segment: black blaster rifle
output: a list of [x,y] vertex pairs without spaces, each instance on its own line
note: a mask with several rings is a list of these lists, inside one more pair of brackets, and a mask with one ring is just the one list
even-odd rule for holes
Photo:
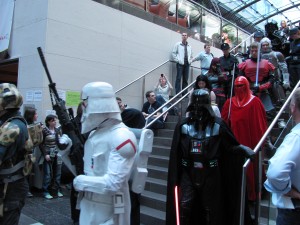
[[49,89],[52,106],[56,113],[59,121],[61,125],[62,131],[65,135],[66,133],[72,141],[72,145],[70,155],[69,155],[72,165],[74,165],[76,169],[77,175],[83,174],[83,146],[85,141],[78,128],[78,126],[74,119],[74,116],[72,108],[66,109],[65,103],[59,96],[56,88],[56,84],[53,82],[46,63],[44,55],[40,46],[37,49],[42,63],[48,78],[49,82]]

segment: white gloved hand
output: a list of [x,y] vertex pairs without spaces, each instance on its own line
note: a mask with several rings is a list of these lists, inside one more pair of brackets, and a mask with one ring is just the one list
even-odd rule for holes
[[76,191],[87,191],[96,193],[100,194],[104,194],[107,193],[107,187],[109,187],[113,186],[112,184],[110,185],[107,184],[107,180],[103,177],[94,176],[80,175],[79,175],[73,180],[73,184]]
[[79,175],[78,177],[77,175],[73,181],[73,185],[75,190],[78,191],[83,191],[84,189],[84,185],[83,185],[85,182],[85,177],[87,176],[83,175]]
[[287,82],[284,81],[282,86],[283,86],[284,89],[286,89],[290,88],[290,84],[291,83]]
[[67,136],[69,135],[64,134],[59,138],[59,142],[60,144],[64,144],[68,145],[71,141],[71,139]]

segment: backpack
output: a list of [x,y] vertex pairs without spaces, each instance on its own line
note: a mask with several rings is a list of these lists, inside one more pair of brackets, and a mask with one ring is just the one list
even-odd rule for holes
[[130,132],[131,130],[135,135],[138,141],[138,149],[137,153],[135,157],[135,161],[131,172],[131,176],[129,182],[131,191],[135,193],[140,194],[144,189],[148,173],[147,167],[148,159],[149,156],[152,151],[153,141],[153,131],[149,129],[143,129],[129,128]]
[[26,121],[23,117],[19,116],[15,117],[12,117],[7,120],[2,126],[3,126],[14,119],[18,119],[25,123],[27,127],[28,133],[28,139],[25,144],[25,151],[24,160],[23,175],[26,176],[30,174],[33,166],[34,161],[35,163],[35,158],[32,153],[33,153],[33,148],[36,147],[43,142],[43,137],[42,130],[43,128],[41,123],[34,124],[28,125]]

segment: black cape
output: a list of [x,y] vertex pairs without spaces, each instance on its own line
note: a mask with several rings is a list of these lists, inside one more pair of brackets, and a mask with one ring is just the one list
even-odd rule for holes
[[[221,173],[222,193],[223,198],[221,201],[223,205],[222,207],[223,211],[222,217],[223,224],[237,225],[239,224],[241,187],[242,175],[242,168],[245,161],[245,158],[242,153],[235,153],[222,149],[221,157],[219,160],[219,165]],[[187,118],[177,124],[174,132],[172,145],[170,155],[168,173],[167,199],[166,212],[166,225],[176,225],[176,212],[174,191],[179,182],[182,171],[181,162],[180,139],[180,132],[182,125],[186,124],[189,118]],[[221,118],[215,117],[215,122],[220,124],[220,135],[225,135],[226,139],[225,142],[230,142],[234,146],[240,145],[235,138],[231,130]],[[197,224],[197,216],[195,212],[194,215],[192,224]],[[197,209],[197,205],[193,208]],[[179,194],[180,196],[180,189]]]

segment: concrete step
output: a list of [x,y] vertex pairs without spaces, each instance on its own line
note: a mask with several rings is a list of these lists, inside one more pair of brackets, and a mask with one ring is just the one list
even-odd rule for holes
[[156,166],[168,168],[169,161],[169,157],[165,156],[155,155],[151,154],[148,159],[148,166]]
[[169,147],[165,146],[157,145],[153,145],[152,150],[152,154],[155,155],[160,155],[169,157],[170,153],[170,145]]
[[179,118],[179,116],[172,115],[168,114],[166,120],[166,122],[173,122],[177,123]]
[[147,191],[143,191],[141,195],[140,201],[141,205],[158,210],[165,212],[166,210],[166,195],[153,192]]
[[165,212],[151,208],[147,207],[148,206],[141,205],[140,209],[141,215],[141,223],[145,225],[165,225]]
[[153,144],[154,145],[167,146],[171,146],[172,142],[172,138],[166,137],[156,137],[158,136],[154,137]]
[[145,185],[145,190],[151,192],[162,194],[166,195],[167,193],[167,181],[165,180],[152,178],[148,178]]
[[[174,130],[176,126],[177,122],[167,122],[169,121],[165,122],[165,126],[164,129],[170,129]],[[162,128],[161,130],[163,130]]]
[[166,182],[167,182],[168,170],[168,168],[159,166],[148,165],[148,178],[149,178],[153,179],[151,178],[162,180]]
[[160,129],[156,132],[155,136],[160,137],[165,137],[172,138],[173,136],[174,130],[172,129]]
[[260,221],[259,225],[276,225],[276,220],[270,220],[266,218],[261,217],[260,220]]
[[268,199],[269,197],[269,193],[267,199],[262,199],[261,202],[260,206],[261,206],[260,212],[261,216],[261,217],[271,219],[269,220],[274,220],[275,222],[277,215],[277,209],[272,203],[270,199]]

